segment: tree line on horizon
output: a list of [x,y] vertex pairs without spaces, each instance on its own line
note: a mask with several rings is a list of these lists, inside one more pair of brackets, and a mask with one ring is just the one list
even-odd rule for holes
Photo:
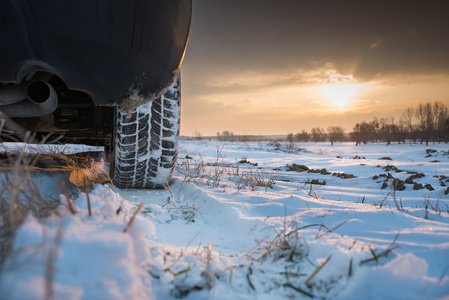
[[[428,146],[429,142],[449,143],[449,111],[447,106],[441,102],[435,101],[433,104],[429,102],[420,104],[415,107],[408,107],[404,109],[401,116],[397,122],[394,117],[375,117],[370,121],[363,121],[355,124],[352,131],[347,134],[342,126],[331,126],[326,129],[318,127],[312,128],[310,133],[303,129],[296,134],[290,133],[285,138],[291,145],[294,142],[330,142],[332,146],[335,142],[352,141],[357,145],[364,144],[371,142],[375,143],[381,141],[386,142],[388,146],[391,142],[405,143],[406,140],[416,142],[424,143]],[[221,141],[238,141],[242,142],[266,140],[266,136],[239,135],[227,130],[221,132],[217,132],[216,137],[204,137],[195,129],[193,139],[198,140],[209,139],[215,139]],[[279,141],[279,138],[274,138]]]
[[355,124],[352,131],[347,136],[342,126],[331,126],[327,128],[327,131],[318,127],[312,128],[310,133],[303,129],[302,131],[295,134],[289,133],[285,139],[292,144],[294,141],[303,142],[322,142],[329,141],[332,146],[334,142],[353,141],[358,145],[373,142],[384,141],[388,145],[394,142],[403,143],[407,140],[423,143],[427,145],[431,142],[443,142],[447,143],[449,140],[449,112],[447,106],[437,100],[433,104],[429,102],[420,104],[416,107],[406,107],[398,121],[395,121],[394,117],[379,118],[375,117],[370,121],[363,121]]

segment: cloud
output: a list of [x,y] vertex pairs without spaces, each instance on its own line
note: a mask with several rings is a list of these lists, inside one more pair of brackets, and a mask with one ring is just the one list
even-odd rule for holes
[[343,74],[352,74],[358,81],[368,81],[378,76],[387,76],[401,74],[449,74],[449,45],[447,41],[449,1],[402,1],[308,1],[284,0],[280,3],[271,0],[247,1],[230,0],[224,1],[195,0],[191,39],[186,59],[194,60],[197,71],[208,73],[221,72],[225,74],[245,72],[265,73],[270,72],[280,73],[293,69],[313,69],[315,61],[321,64],[328,62],[333,63],[337,72]]
[[[296,128],[307,128],[310,124],[318,122],[338,124],[351,127],[355,122],[370,119],[374,114],[380,117],[390,114],[397,114],[401,109],[429,99],[448,102],[449,70],[449,44],[447,38],[449,1],[438,0],[432,1],[411,0],[385,1],[323,1],[271,0],[229,0],[223,1],[195,0],[190,41],[183,66],[183,116],[185,124],[207,124],[214,131],[230,130],[249,133],[257,131],[261,133],[292,131]],[[329,104],[329,100],[315,92],[315,87],[335,83],[364,84],[371,87],[354,98],[345,112],[335,112]],[[223,127],[233,123],[235,128]]]
[[378,47],[380,47],[382,40],[383,39],[378,38],[378,39],[370,44],[370,49],[372,50]]
[[340,83],[355,83],[356,81],[352,74],[342,74],[337,71],[332,63],[326,63],[319,67],[315,62],[316,68],[312,69],[281,70],[277,72],[265,72],[249,71],[234,73],[225,73],[219,72],[211,74],[208,76],[194,76],[189,83],[191,93],[198,97],[228,94],[236,95],[239,94],[248,94],[272,92],[274,90],[296,89],[301,88],[313,87],[321,85]]

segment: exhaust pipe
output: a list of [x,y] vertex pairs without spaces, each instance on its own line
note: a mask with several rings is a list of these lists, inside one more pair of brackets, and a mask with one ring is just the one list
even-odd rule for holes
[[27,84],[24,92],[25,96],[22,101],[7,105],[0,106],[1,115],[9,117],[33,117],[40,116],[52,113],[58,107],[58,99],[57,94],[53,86],[42,80],[34,80]]
[[29,83],[26,87],[26,91],[25,93],[27,98],[31,103],[38,104],[44,104],[51,100],[52,99],[57,98],[56,92],[52,86],[48,83],[44,81],[40,80],[36,80]]
[[22,84],[16,84],[0,85],[0,104],[5,105],[12,104],[20,101],[26,98],[26,89],[27,83],[25,82],[20,83]]

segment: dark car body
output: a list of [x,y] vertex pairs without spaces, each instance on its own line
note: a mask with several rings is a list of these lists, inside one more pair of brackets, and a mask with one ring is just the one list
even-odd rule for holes
[[[134,108],[130,94],[134,93],[147,102],[162,94],[174,81],[179,71],[188,40],[191,18],[191,0],[0,0],[0,118],[8,118],[7,124],[16,123],[7,128],[14,132],[24,129],[45,132],[67,132],[66,137],[95,139],[107,133],[112,114],[110,108],[116,105],[122,105],[125,98],[130,109]],[[82,131],[91,133],[82,135]],[[47,92],[47,84],[51,90]]]

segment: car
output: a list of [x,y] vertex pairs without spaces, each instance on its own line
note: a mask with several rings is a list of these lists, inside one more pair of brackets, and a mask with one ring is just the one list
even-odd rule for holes
[[73,143],[103,146],[110,161],[110,176],[115,185],[122,188],[161,188],[170,181],[173,175],[178,153],[180,110],[180,68],[188,42],[192,12],[192,0],[0,0],[0,134],[2,141],[24,141],[30,143]]

